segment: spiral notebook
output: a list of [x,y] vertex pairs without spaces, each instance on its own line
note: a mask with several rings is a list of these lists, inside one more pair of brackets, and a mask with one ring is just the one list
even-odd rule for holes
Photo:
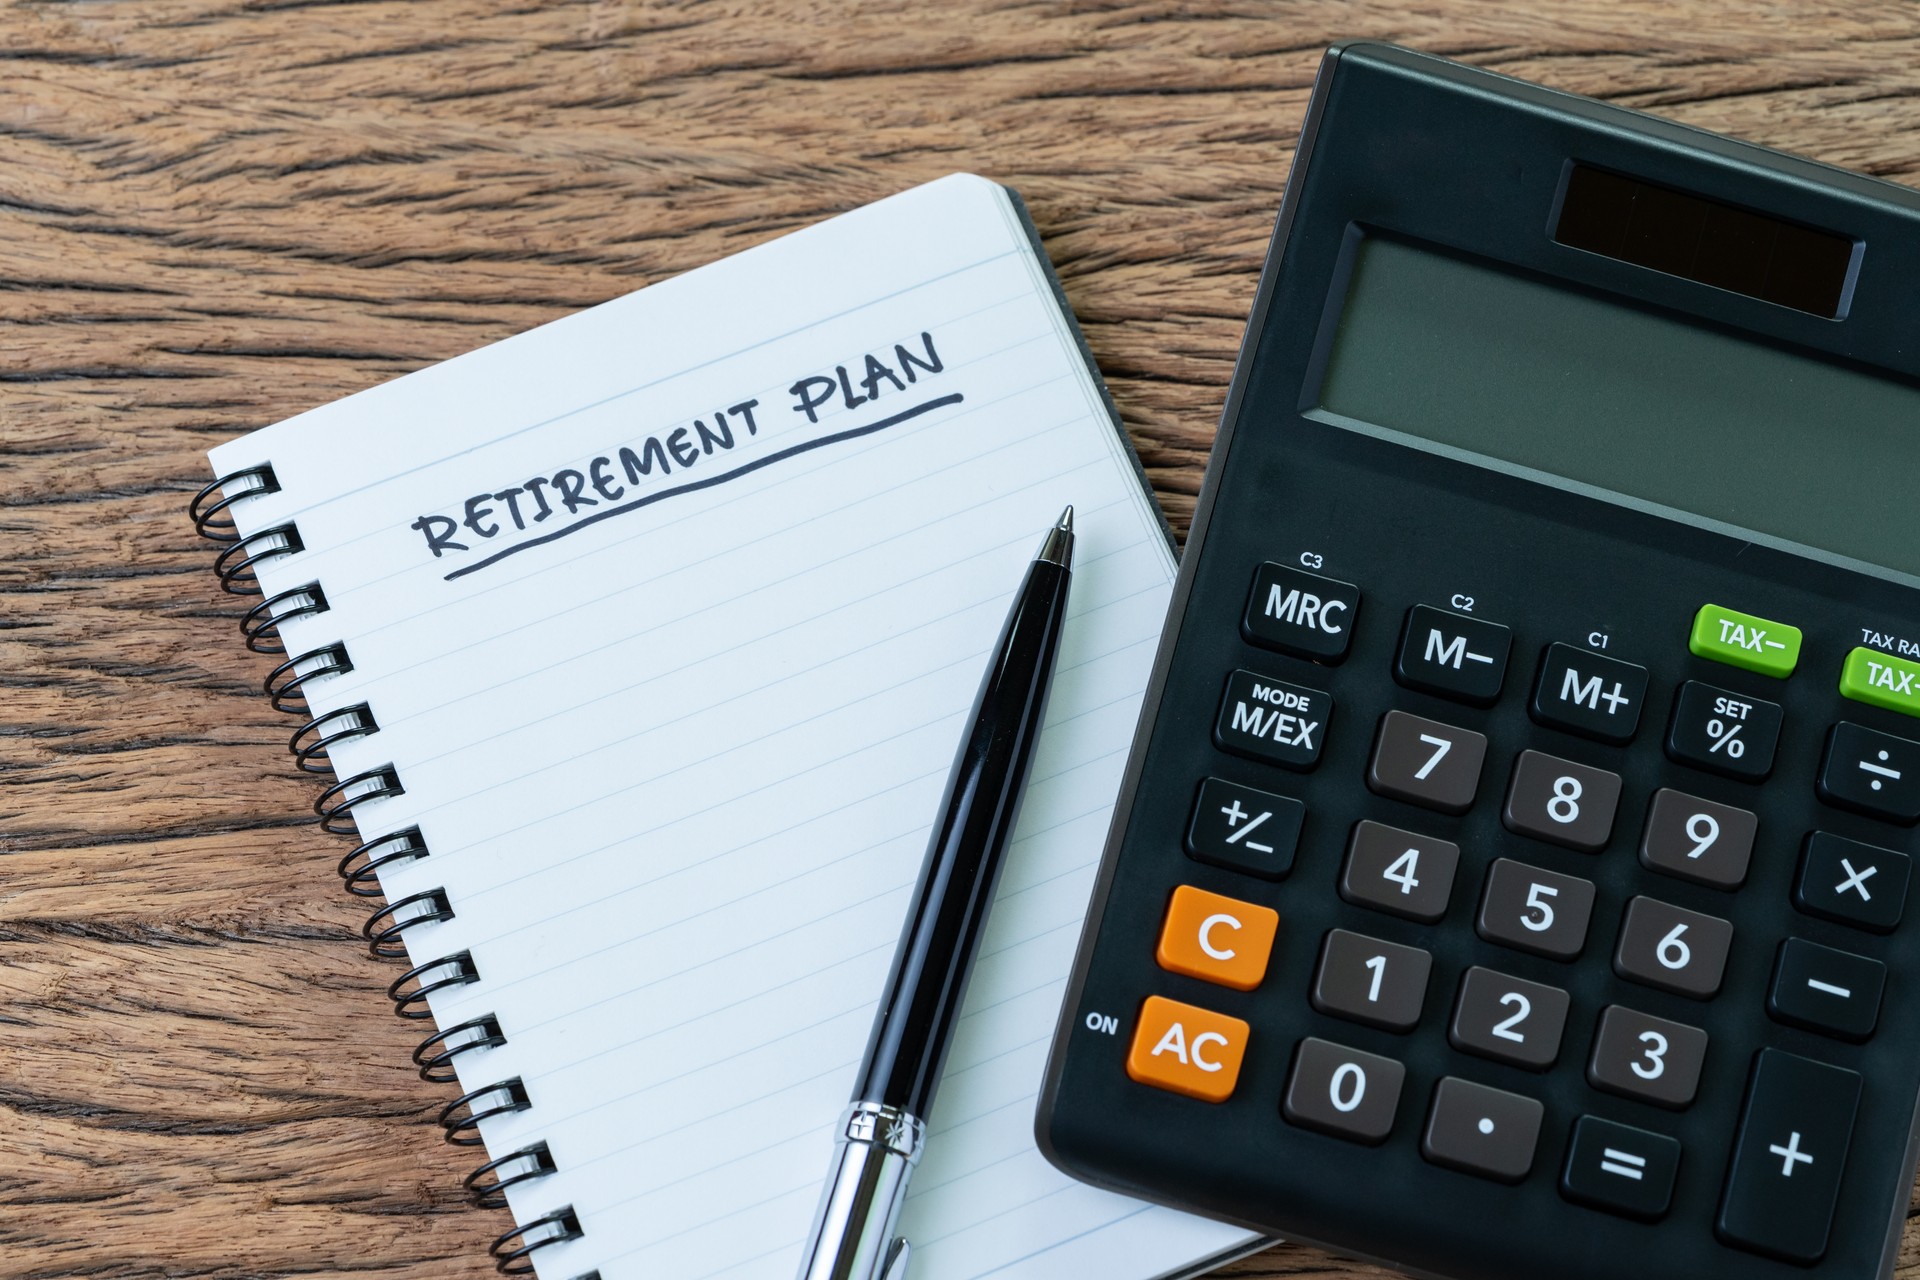
[[1248,1234],[1076,1185],[1046,1165],[1030,1137],[1035,1093],[1175,570],[1169,538],[1017,197],[979,178],[956,174],[213,449],[216,480],[193,507],[229,591],[260,596],[241,624],[249,646],[282,657],[265,682],[274,706],[303,718],[295,763],[332,776],[315,812],[351,844],[341,874],[370,904],[369,942],[406,969],[388,995],[427,1035],[414,1055],[426,1078],[454,1086],[441,1124],[476,1153],[471,1195],[510,1208],[517,1226],[492,1247],[500,1266],[558,1280],[790,1280],[962,721],[1036,534],[1070,501],[1081,532],[1069,622],[1026,802],[906,1212],[915,1280],[1092,1276],[1128,1280],[1189,1271],[1249,1247]]

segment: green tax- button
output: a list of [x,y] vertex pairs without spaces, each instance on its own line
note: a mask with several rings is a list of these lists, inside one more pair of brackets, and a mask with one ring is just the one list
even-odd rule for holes
[[1796,667],[1803,634],[1795,627],[1709,604],[1703,606],[1696,615],[1689,641],[1689,649],[1695,655],[1777,678],[1789,676]]
[[1848,654],[1843,666],[1839,688],[1844,697],[1909,715],[1920,716],[1920,664],[1875,650],[1857,647]]

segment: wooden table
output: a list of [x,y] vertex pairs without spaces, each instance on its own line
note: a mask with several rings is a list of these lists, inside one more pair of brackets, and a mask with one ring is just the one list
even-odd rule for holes
[[[1385,37],[1903,181],[1920,175],[1920,10],[1904,2],[1717,7],[1702,0],[1588,0],[1574,5],[1327,3],[929,5],[658,6],[325,0],[145,0],[117,4],[21,2],[0,10],[0,546],[0,709],[0,903],[0,1273],[10,1276],[479,1277],[506,1216],[465,1207],[457,1183],[472,1161],[440,1141],[431,1117],[447,1099],[406,1065],[413,1034],[378,996],[392,974],[367,958],[332,868],[339,851],[303,818],[314,789],[287,769],[286,722],[257,697],[265,663],[238,646],[232,608],[180,513],[213,443],[948,171],[972,168],[1023,190],[1175,525],[1189,514],[1320,50],[1338,37]],[[1308,1249],[1282,1248],[1235,1269],[1239,1276],[1365,1273]],[[1920,1243],[1910,1233],[1903,1275],[1920,1274]]]

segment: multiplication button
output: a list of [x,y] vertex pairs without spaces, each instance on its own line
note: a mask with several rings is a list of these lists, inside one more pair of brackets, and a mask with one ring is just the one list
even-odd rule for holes
[[1901,922],[1910,874],[1910,859],[1904,854],[1819,831],[1808,835],[1793,896],[1796,907],[1804,913],[1879,933],[1890,933]]
[[1771,771],[1783,718],[1781,705],[1690,680],[1682,685],[1676,697],[1666,743],[1667,754],[1676,761],[1743,781],[1762,781]]
[[1202,783],[1185,842],[1188,854],[1198,861],[1270,880],[1283,879],[1291,871],[1306,809],[1300,800],[1209,777]]
[[1359,607],[1359,589],[1350,584],[1271,562],[1258,566],[1241,628],[1246,638],[1256,644],[1307,659],[1335,663],[1344,658],[1351,641],[1352,629]]
[[1235,671],[1229,678],[1214,734],[1219,747],[1294,770],[1310,770],[1318,761],[1334,700],[1326,692],[1284,682],[1243,669]]

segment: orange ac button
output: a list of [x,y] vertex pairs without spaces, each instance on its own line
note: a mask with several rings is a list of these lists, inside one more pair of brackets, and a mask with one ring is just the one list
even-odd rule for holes
[[1244,991],[1256,988],[1264,978],[1280,918],[1274,910],[1182,884],[1173,892],[1155,957],[1163,969]]
[[1233,1092],[1248,1040],[1249,1024],[1242,1020],[1153,995],[1144,1001],[1126,1066],[1132,1080],[1212,1103],[1225,1101]]

